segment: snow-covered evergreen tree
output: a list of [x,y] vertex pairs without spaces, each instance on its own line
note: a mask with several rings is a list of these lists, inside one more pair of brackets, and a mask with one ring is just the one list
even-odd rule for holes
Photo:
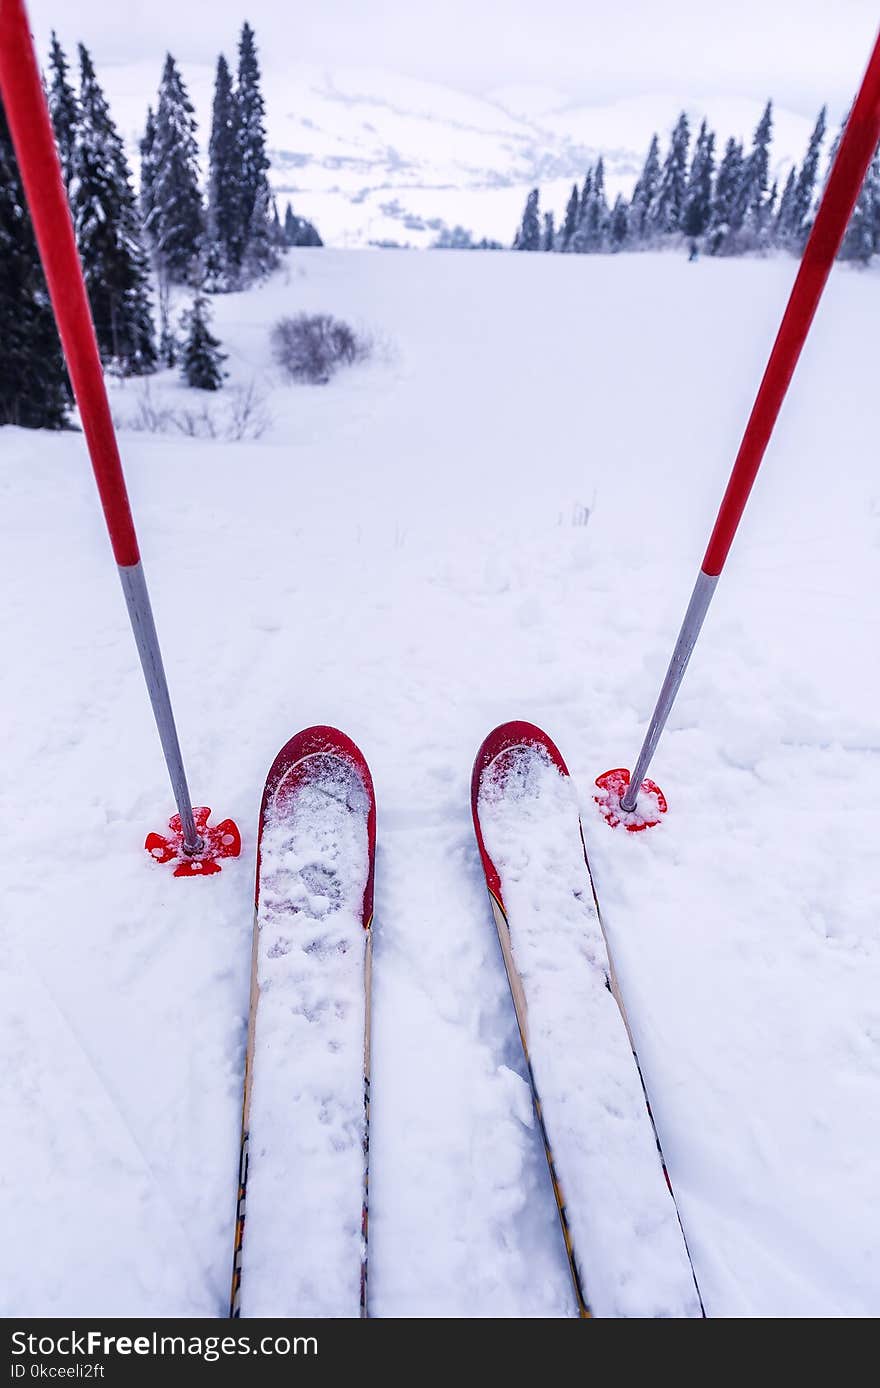
[[601,155],[591,177],[590,187],[582,206],[579,234],[580,242],[579,249],[588,253],[593,253],[603,250],[609,216],[609,211],[605,192],[604,171],[604,162]]
[[[176,365],[179,347],[172,322],[170,309],[171,297],[169,278],[159,258],[156,245],[146,233],[145,240],[150,251],[156,281],[159,321],[159,360],[166,368]],[[139,142],[140,158],[140,204],[142,223],[146,228],[153,220],[156,177],[156,120],[152,107],[148,107],[144,134]]]
[[144,224],[148,223],[152,216],[153,208],[153,193],[155,181],[155,160],[156,122],[153,108],[148,106],[144,133],[139,143],[140,161],[140,187],[139,194],[142,219]]
[[48,104],[58,150],[65,190],[69,197],[72,177],[78,118],[78,105],[75,92],[67,76],[69,68],[65,55],[54,31],[52,31],[49,65],[51,75],[47,91]]
[[682,218],[682,229],[687,237],[697,240],[702,237],[708,227],[711,213],[712,192],[714,173],[714,157],[715,137],[704,118],[696,141],[685,196]]
[[635,186],[629,210],[629,235],[631,243],[637,246],[645,242],[648,235],[648,212],[655,198],[660,178],[659,138],[655,133],[652,138],[644,166]]
[[534,189],[528,195],[521,224],[515,237],[514,248],[520,251],[538,251],[541,247],[541,229],[539,209],[539,189]]
[[279,249],[275,237],[272,222],[270,193],[267,183],[259,192],[253,208],[248,229],[241,271],[243,282],[249,284],[266,277],[279,264]]
[[277,247],[282,250],[286,245],[286,236],[280,218],[276,199],[273,196],[271,200],[272,213],[271,214],[271,226],[273,239]]
[[552,252],[555,248],[555,221],[553,211],[544,212],[543,223],[543,230],[541,248],[543,252]]
[[140,221],[124,150],[87,50],[80,44],[80,125],[75,154],[71,201],[75,229],[102,359],[124,374],[142,374],[155,368],[156,354],[148,282],[147,258],[140,243]]
[[188,284],[197,270],[204,229],[202,201],[199,189],[198,152],[194,109],[171,53],[165,59],[153,129],[148,130],[141,148],[149,141],[149,200],[144,206],[146,234],[158,275],[170,284]]
[[752,149],[749,158],[749,179],[751,187],[751,197],[748,209],[749,214],[760,207],[766,197],[769,181],[769,149],[772,138],[773,118],[773,110],[772,101],[768,101],[754,135]]
[[787,245],[788,230],[793,214],[794,198],[798,174],[794,164],[790,169],[776,210],[773,231],[773,240],[776,245]]
[[306,219],[295,214],[289,200],[286,205],[284,224],[284,234],[286,245],[294,247],[321,247],[323,243],[315,225]]
[[581,254],[587,252],[587,217],[593,190],[593,184],[594,174],[592,168],[586,173],[583,185],[579,195],[575,228],[567,244],[566,249],[569,253]]
[[729,246],[731,250],[749,251],[763,248],[768,241],[769,223],[766,202],[769,174],[769,147],[772,135],[772,103],[768,101],[755,132],[751,151],[742,163],[739,182],[731,208],[730,221],[731,234],[735,239],[735,245]]
[[708,248],[712,254],[719,254],[726,246],[731,230],[734,204],[741,181],[742,161],[742,146],[731,136],[727,142],[717,175],[713,192],[708,241]]
[[33,428],[62,428],[65,424],[69,395],[61,350],[13,148],[3,106],[0,101],[0,423]]
[[267,175],[269,161],[266,152],[264,117],[265,108],[260,86],[260,73],[253,30],[246,21],[242,28],[239,47],[238,85],[236,90],[238,178],[240,193],[239,227],[244,229],[244,242],[236,262],[242,269],[247,279],[264,276],[278,265],[278,251],[272,239],[269,224],[271,213],[271,201]]
[[206,268],[212,288],[230,288],[241,263],[247,228],[243,221],[239,158],[238,109],[229,68],[224,56],[220,55],[217,63],[209,151],[209,169],[207,203],[208,245],[206,256]]
[[585,217],[590,197],[592,193],[593,185],[593,170],[591,169],[586,172],[583,186],[581,191],[578,214],[578,224],[582,223]]
[[191,309],[182,315],[181,324],[185,336],[181,350],[181,377],[189,387],[212,391],[219,389],[222,385],[224,377],[222,366],[225,356],[220,349],[220,343],[210,330],[210,309],[208,301],[200,287],[195,294]]
[[662,169],[654,198],[648,210],[647,224],[650,236],[661,238],[680,233],[688,178],[688,154],[690,138],[689,124],[686,114],[682,111],[673,130],[669,150]]
[[626,200],[623,195],[619,194],[611,211],[608,227],[608,241],[609,249],[613,252],[618,252],[626,248],[629,235],[629,220],[630,210]]
[[827,112],[823,105],[813,129],[803,163],[799,172],[784,222],[782,218],[782,206],[780,206],[779,240],[795,252],[801,252],[810,226],[822,146],[827,128]]
[[577,227],[580,204],[580,198],[577,184],[573,184],[571,193],[566,208],[563,224],[560,230],[559,243],[559,249],[564,252],[568,250],[569,245]]

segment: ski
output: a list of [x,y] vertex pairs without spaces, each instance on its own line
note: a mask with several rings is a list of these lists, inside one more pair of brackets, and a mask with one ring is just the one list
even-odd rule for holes
[[565,762],[552,740],[535,725],[517,720],[496,728],[480,746],[473,769],[471,792],[474,827],[517,1020],[538,1129],[543,1142],[580,1317],[701,1317],[704,1311],[604,935],[586,851],[575,791]]
[[337,1317],[367,1316],[367,1268],[370,1080],[370,1001],[376,814],[372,777],[362,753],[344,733],[323,725],[299,732],[278,753],[266,779],[259,819],[250,995],[230,1316]]

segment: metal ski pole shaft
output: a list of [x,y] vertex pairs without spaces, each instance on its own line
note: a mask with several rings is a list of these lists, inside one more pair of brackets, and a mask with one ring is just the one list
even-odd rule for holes
[[880,37],[879,33],[857,97],[853,106],[802,257],[801,263],[734,465],[701,568],[639,756],[619,804],[627,814],[635,810],[640,789],[677,694],[772,433],[816,311],[880,137]]
[[196,855],[203,846],[196,827],[167,684],[133,522],[94,329],[50,119],[23,0],[0,0],[0,88],[68,369],[79,410],[109,535],[181,822],[185,852]]

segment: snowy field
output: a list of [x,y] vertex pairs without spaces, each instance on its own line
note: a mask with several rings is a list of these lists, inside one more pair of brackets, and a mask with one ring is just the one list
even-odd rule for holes
[[[472,758],[486,731],[509,717],[534,720],[557,741],[579,787],[586,837],[621,986],[709,1316],[878,1316],[880,1308],[880,943],[875,815],[880,734],[880,492],[877,369],[880,275],[836,269],[653,772],[671,803],[663,827],[637,836],[609,831],[591,803],[594,776],[634,760],[792,278],[794,262],[328,251],[292,253],[269,286],[214,302],[233,385],[258,382],[271,423],[260,439],[235,443],[123,430],[122,447],[195,799],[240,822],[244,853],[211,880],[176,880],[141,849],[174,809],[81,437],[0,430],[0,581],[3,593],[0,1081],[6,1158],[0,1182],[9,1240],[0,1314],[225,1315],[229,1286],[250,958],[255,834],[263,778],[279,746],[301,726],[326,722],[346,729],[370,760],[378,801],[371,1151],[370,1296],[373,1316],[572,1316],[574,1308],[544,1157],[531,1121],[514,1018],[471,827],[468,788]],[[375,358],[322,387],[282,385],[268,355],[268,328],[281,312],[335,311],[374,334]],[[160,378],[151,384],[152,403],[193,407],[195,396]],[[120,419],[137,415],[142,384],[129,382],[112,393]]]

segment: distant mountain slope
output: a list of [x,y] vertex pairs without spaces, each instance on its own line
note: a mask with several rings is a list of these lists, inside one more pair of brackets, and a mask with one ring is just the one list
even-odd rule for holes
[[[731,134],[748,141],[760,115],[760,103],[671,93],[590,106],[545,87],[501,88],[482,98],[448,87],[374,69],[339,68],[329,72],[293,63],[282,71],[269,66],[264,77],[273,185],[281,202],[289,197],[297,211],[316,221],[326,241],[344,246],[386,241],[427,246],[444,226],[465,225],[476,234],[510,242],[528,189],[540,184],[544,204],[560,213],[570,184],[603,154],[610,194],[630,191],[654,128],[665,136],[684,101],[695,124],[706,113],[722,142]],[[102,70],[114,112],[134,152],[148,102],[154,98],[160,65],[141,62]],[[778,110],[773,151],[776,169],[785,172],[791,160],[803,156],[813,116]],[[213,74],[209,67],[181,64],[207,140]]]

